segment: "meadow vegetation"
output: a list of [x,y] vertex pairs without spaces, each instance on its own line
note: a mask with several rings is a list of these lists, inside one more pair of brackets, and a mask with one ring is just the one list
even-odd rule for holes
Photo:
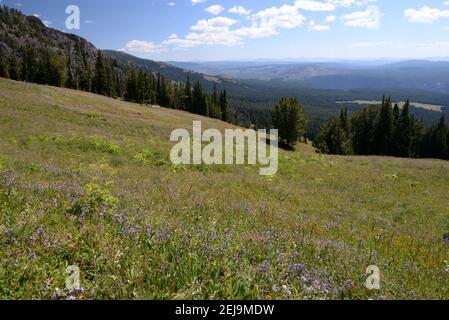
[[[278,175],[268,178],[259,175],[258,166],[173,166],[169,160],[170,132],[176,128],[191,129],[193,120],[203,120],[203,126],[224,129],[234,126],[223,122],[175,110],[152,108],[82,92],[0,79],[0,299],[381,299],[449,299],[449,187],[449,161],[376,157],[331,156],[316,154],[312,147],[302,144],[293,152],[280,151]],[[81,290],[65,291],[66,267],[74,264],[81,269]],[[381,291],[371,291],[365,288],[366,268],[374,264],[381,269]]]

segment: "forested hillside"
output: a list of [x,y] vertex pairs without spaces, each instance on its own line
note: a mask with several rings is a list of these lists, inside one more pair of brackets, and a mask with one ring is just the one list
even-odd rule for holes
[[391,98],[384,97],[380,106],[373,105],[349,117],[346,109],[341,111],[340,117],[331,117],[329,121],[323,125],[314,142],[315,147],[323,153],[345,155],[375,155],[411,158],[430,158],[449,159],[449,130],[444,113],[438,121],[429,126],[425,126],[423,122],[410,112],[410,101],[406,102],[402,108],[397,104],[393,105]]
[[[11,79],[82,90],[139,103],[184,110],[228,121],[232,118],[228,108],[226,91],[218,92],[216,82],[212,87],[210,96],[206,94],[202,88],[206,78],[196,76],[194,86],[190,82],[190,72],[184,73],[185,79],[173,77],[173,73],[168,73],[169,79],[158,70],[149,67],[150,63],[161,66],[161,69],[170,70],[168,66],[148,61],[146,65],[137,64],[131,59],[124,59],[122,54],[113,55],[110,51],[106,56],[87,41],[77,36],[68,34],[46,27],[38,18],[25,16],[16,10],[3,7],[0,11],[0,76]],[[184,72],[178,70],[178,75]]]

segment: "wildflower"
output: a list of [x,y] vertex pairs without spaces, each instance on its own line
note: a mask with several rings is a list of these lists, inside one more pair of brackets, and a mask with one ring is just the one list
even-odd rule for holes
[[259,267],[259,271],[260,273],[264,273],[268,271],[269,265],[268,261],[266,259]]
[[290,289],[285,285],[282,286],[284,290],[287,295],[291,295],[292,293]]
[[61,289],[57,288],[56,288],[53,295],[53,299],[55,299],[55,300],[60,298],[62,296],[62,292]]
[[277,293],[281,290],[280,289],[276,284],[274,286],[273,284],[272,291],[276,293]]
[[47,279],[45,285],[45,290],[48,291],[51,289],[51,279]]
[[305,266],[302,264],[293,264],[290,269],[289,271],[290,273],[295,272],[303,272],[305,270]]
[[354,282],[353,284],[352,280],[349,279],[345,281],[344,284],[344,288],[346,289],[350,289],[354,286]]

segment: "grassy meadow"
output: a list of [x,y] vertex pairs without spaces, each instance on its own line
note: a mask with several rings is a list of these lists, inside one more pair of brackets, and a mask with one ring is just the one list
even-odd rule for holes
[[[76,91],[22,83],[0,79],[0,299],[432,299],[449,299],[449,162],[433,160],[416,160],[379,157],[343,157],[318,155],[308,145],[301,145],[296,152],[280,151],[279,173],[273,177],[260,176],[258,166],[173,166],[169,159],[171,131],[176,128],[191,128],[193,119],[203,120],[203,126],[223,129],[232,125],[178,111],[143,106]],[[81,290],[65,291],[66,267],[74,264],[81,269]],[[368,265],[377,265],[381,272],[381,289],[372,291],[365,287]]]

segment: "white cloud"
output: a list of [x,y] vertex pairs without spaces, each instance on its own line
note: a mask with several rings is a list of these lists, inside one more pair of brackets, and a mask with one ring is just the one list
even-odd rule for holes
[[160,52],[164,51],[163,47],[162,46],[150,41],[150,42],[138,40],[132,40],[127,43],[125,47],[122,51],[135,52],[148,54]]
[[192,32],[191,32],[184,38],[180,38],[175,34],[171,35],[168,39],[163,42],[163,45],[174,45],[183,48],[188,48],[197,46],[202,44],[209,45],[219,44],[224,45],[233,46],[241,43],[241,39],[229,29],[232,26],[238,22],[236,20],[225,17],[218,17],[206,20],[204,19],[199,21],[191,27]]
[[297,9],[301,9],[307,11],[334,11],[336,8],[336,4],[334,4],[330,2],[322,2],[310,0],[298,0],[295,2],[295,6]]
[[330,30],[330,26],[328,25],[324,25],[318,24],[313,20],[311,20],[308,27],[309,31],[316,31],[321,32]]
[[[196,47],[202,45],[224,45],[229,46],[244,45],[247,39],[265,38],[276,35],[283,29],[292,29],[303,26],[307,18],[302,14],[306,11],[315,11],[328,12],[333,11],[339,7],[349,7],[353,5],[360,6],[378,0],[324,0],[320,1],[310,0],[296,0],[290,5],[286,4],[278,7],[274,6],[253,13],[249,10],[241,6],[233,6],[228,12],[246,17],[244,21],[240,21],[223,16],[219,16],[209,19],[203,19],[194,24],[186,35],[182,36],[175,34],[171,35],[159,44],[135,40],[129,42],[123,50],[135,52],[141,50],[145,53],[168,49],[183,49]],[[375,6],[369,6],[366,11],[356,12],[343,16],[346,25],[370,28],[378,28],[381,15],[379,8]],[[309,22],[308,27],[309,31],[330,31],[330,24],[336,21],[336,15],[328,15],[323,23]],[[212,5],[205,10],[217,16],[225,10],[222,5]],[[206,2],[206,0],[189,0],[193,5]],[[241,24],[246,21],[246,26]]]
[[325,22],[328,23],[332,23],[336,21],[336,16],[334,15],[330,15],[326,17]]
[[427,6],[424,6],[418,10],[414,9],[409,9],[405,10],[404,14],[406,18],[409,22],[422,23],[432,23],[442,18],[449,18],[449,10],[442,10],[435,8],[431,8]]
[[192,5],[201,4],[199,3],[204,3],[208,0],[191,0]]
[[333,4],[334,4],[339,7],[344,7],[346,8],[354,5],[361,6],[368,4],[369,3],[376,2],[379,0],[329,0],[327,1]]
[[222,5],[213,5],[204,10],[214,15],[217,15],[224,11],[224,9]]
[[380,26],[380,22],[382,14],[381,15],[380,9],[376,6],[372,5],[367,7],[365,11],[361,11],[355,12],[349,14],[343,15],[342,19],[343,19],[346,26],[355,27],[361,27],[369,29],[378,29]]
[[228,11],[231,13],[239,14],[240,15],[249,15],[251,14],[251,10],[248,10],[241,6],[234,6]]
[[176,3],[174,2],[169,2],[168,5],[172,7],[176,5]]

